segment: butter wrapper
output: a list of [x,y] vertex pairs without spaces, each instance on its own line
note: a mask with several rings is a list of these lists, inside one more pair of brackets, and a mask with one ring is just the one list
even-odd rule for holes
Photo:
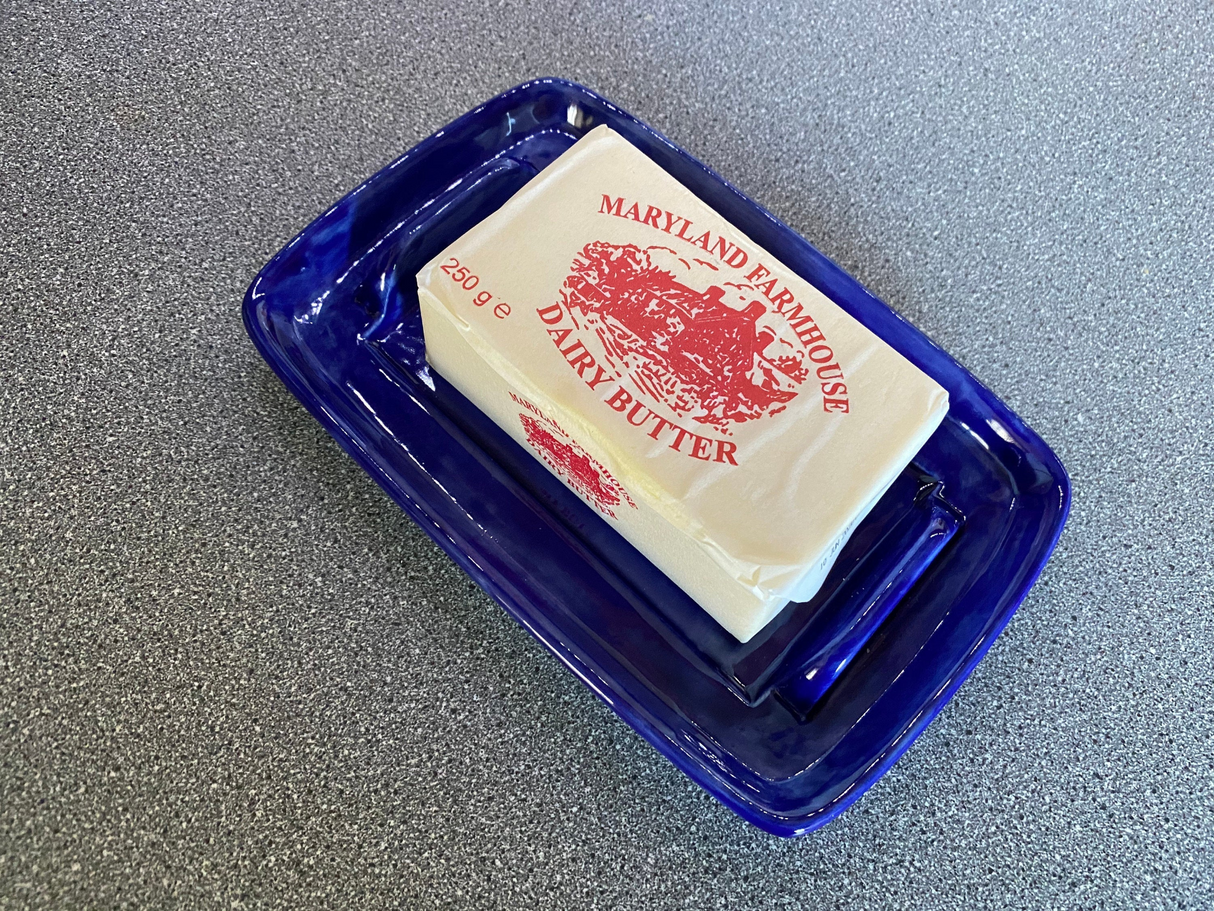
[[452,244],[417,274],[427,362],[598,512],[736,638],[747,642],[791,600],[807,600],[817,591],[848,536],[941,422],[948,409],[947,391],[743,234],[618,134],[602,125],[586,135],[495,212]]

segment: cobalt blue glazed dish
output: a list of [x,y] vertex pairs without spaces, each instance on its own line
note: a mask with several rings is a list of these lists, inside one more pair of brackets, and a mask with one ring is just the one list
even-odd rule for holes
[[[246,293],[243,316],[251,339],[285,384],[353,457],[436,542],[522,625],[675,765],[745,819],[779,836],[800,835],[824,824],[850,805],[899,757],[959,687],[1022,601],[1054,548],[1069,509],[1069,482],[1059,460],[1035,433],[956,362],[795,233],[675,145],[587,88],[554,78],[519,85],[462,116],[377,173],[313,222],[264,267]],[[823,588],[811,602],[789,605],[770,626],[745,645],[735,641],[596,514],[426,365],[414,276],[420,265],[498,207],[593,126],[606,122],[716,210],[949,390],[951,406],[947,419],[852,537]]]

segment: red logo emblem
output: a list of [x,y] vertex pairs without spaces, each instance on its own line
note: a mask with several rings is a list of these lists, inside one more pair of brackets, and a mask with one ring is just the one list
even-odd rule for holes
[[554,423],[521,413],[519,417],[528,442],[545,464],[577,493],[605,514],[615,518],[612,508],[624,502],[632,508],[636,507],[630,496],[609,472],[573,439]]
[[669,248],[591,242],[574,261],[561,290],[561,304],[579,327],[590,327],[603,347],[596,355],[620,377],[627,375],[637,387],[681,417],[685,416],[729,435],[732,425],[782,412],[809,374],[804,351],[784,319],[761,301],[750,283],[718,282],[718,266],[698,258],[688,259]]

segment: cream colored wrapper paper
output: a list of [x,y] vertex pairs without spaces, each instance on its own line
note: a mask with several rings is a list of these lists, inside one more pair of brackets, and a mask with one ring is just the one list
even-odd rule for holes
[[427,362],[599,512],[736,638],[747,642],[790,600],[806,600],[816,592],[848,536],[941,422],[949,405],[945,390],[739,231],[623,138],[601,126],[586,135],[497,211],[449,246],[417,274]]

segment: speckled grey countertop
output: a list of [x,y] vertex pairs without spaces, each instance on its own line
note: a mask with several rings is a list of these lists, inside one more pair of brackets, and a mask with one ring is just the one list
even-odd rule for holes
[[[12,908],[1050,908],[1214,908],[1214,15],[1208,5],[1068,3],[1034,13],[1015,6],[856,2],[727,12],[718,5],[458,3],[383,6],[360,2],[26,4],[0,10],[0,908]],[[570,76],[606,94],[696,153],[782,217],[956,355],[1054,445],[1074,478],[1073,517],[1040,583],[970,681],[890,774],[841,819],[806,839],[780,842],[740,822],[661,759],[482,594],[325,435],[258,358],[239,323],[241,293],[260,265],[323,207],[403,150],[489,95],[541,73]]]

